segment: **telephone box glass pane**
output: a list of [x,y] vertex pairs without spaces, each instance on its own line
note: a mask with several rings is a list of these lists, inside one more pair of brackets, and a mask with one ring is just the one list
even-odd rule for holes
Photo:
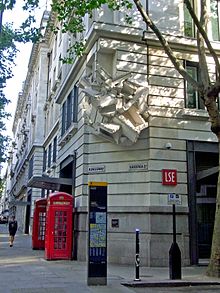
[[45,230],[46,216],[46,212],[39,212],[39,216],[38,229],[38,240],[44,240],[45,238]]
[[67,234],[67,212],[65,211],[55,211],[55,218],[54,237],[54,249],[59,249],[65,250],[67,247],[67,238],[66,240]]

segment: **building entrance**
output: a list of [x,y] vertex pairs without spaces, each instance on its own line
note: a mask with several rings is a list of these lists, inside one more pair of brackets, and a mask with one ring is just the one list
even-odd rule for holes
[[67,193],[72,194],[74,193],[75,189],[75,157],[73,156],[68,156],[62,163],[61,161],[60,168],[60,178],[67,178],[72,179],[72,185],[70,186],[65,185],[61,185],[61,186],[60,190]]
[[200,259],[206,259],[210,257],[212,238],[214,223],[216,199],[218,172],[218,144],[212,143],[208,143],[188,142],[188,179],[189,201],[189,207],[190,237],[191,259],[191,264],[198,264]]
[[209,258],[210,256],[211,247],[213,230],[214,225],[215,209],[216,203],[215,205],[216,195],[216,185],[203,185],[199,194],[198,192],[196,197],[197,207],[197,213],[198,235],[198,255],[199,259],[202,258]]

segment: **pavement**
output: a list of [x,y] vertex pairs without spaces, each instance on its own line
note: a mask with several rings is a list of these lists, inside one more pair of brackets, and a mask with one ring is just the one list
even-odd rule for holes
[[32,250],[31,245],[31,236],[19,233],[16,235],[15,242],[13,247],[9,247],[8,240],[7,226],[1,223],[0,228],[0,293],[68,293],[76,292],[82,293],[86,292],[101,293],[107,293],[111,292],[118,293],[133,293],[137,287],[167,287],[213,285],[220,285],[220,279],[216,278],[212,278],[205,276],[206,266],[191,266],[182,268],[182,280],[169,280],[169,269],[164,267],[144,267],[140,266],[140,280],[135,281],[135,267],[130,265],[126,265],[108,264],[107,285],[103,286],[87,286],[87,263],[78,261],[64,260],[48,261],[44,259],[44,251],[40,250]]

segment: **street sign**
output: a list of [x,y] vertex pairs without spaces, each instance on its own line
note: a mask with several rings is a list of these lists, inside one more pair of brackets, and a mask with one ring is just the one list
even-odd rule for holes
[[104,165],[101,165],[97,166],[92,166],[94,167],[89,166],[88,169],[88,173],[104,173],[105,171],[105,166]]
[[14,200],[10,202],[9,205],[12,206],[16,206],[14,205],[19,206],[26,206],[31,205],[31,202],[28,201],[24,201]]
[[163,169],[162,172],[162,184],[165,185],[177,185],[177,170],[173,169]]
[[173,193],[169,193],[171,194],[168,194],[168,204],[172,204],[181,205],[182,201],[181,203],[181,195]]

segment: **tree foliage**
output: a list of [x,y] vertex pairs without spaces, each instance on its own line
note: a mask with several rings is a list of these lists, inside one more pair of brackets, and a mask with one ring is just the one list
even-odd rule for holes
[[[91,17],[94,10],[102,7],[105,3],[111,10],[119,10],[123,8],[129,9],[132,8],[132,3],[128,0],[98,0],[100,1],[92,0],[82,0],[84,1],[70,0],[66,1],[52,0],[52,9],[57,15],[58,20],[62,25],[61,29],[63,33],[67,32],[72,34],[81,33],[84,31],[85,27],[83,22],[83,18],[87,15]],[[85,41],[82,34],[82,37],[77,40],[68,50],[69,56],[61,60],[65,63],[72,63],[72,57],[75,53],[78,57],[82,55],[84,51],[84,45]],[[126,15],[127,22],[131,22],[131,16]],[[54,28],[54,32],[60,28]]]
[[10,114],[6,113],[5,107],[10,101],[10,97],[6,97],[4,91],[8,81],[13,75],[12,71],[15,64],[14,62],[16,57],[17,52],[16,43],[25,43],[30,41],[34,42],[38,40],[40,35],[40,29],[33,26],[35,19],[33,14],[34,10],[39,4],[39,0],[27,0],[23,2],[23,9],[27,11],[29,14],[25,20],[21,22],[20,27],[13,27],[13,24],[8,23],[4,21],[4,15],[6,11],[14,9],[16,4],[16,0],[1,0],[0,5],[0,163],[4,162],[6,158],[5,154],[6,154],[7,145],[9,141],[9,137],[4,134],[6,120],[10,117]]

